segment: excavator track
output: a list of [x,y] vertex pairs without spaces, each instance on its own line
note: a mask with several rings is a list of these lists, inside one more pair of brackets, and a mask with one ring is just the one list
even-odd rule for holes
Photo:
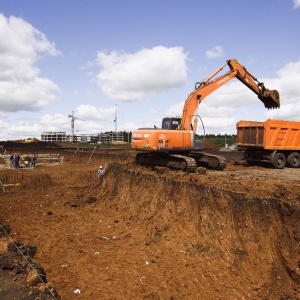
[[138,153],[136,157],[136,163],[141,165],[152,166],[152,167],[156,166],[160,166],[167,167],[174,170],[180,170],[188,172],[193,172],[197,169],[197,164],[194,158],[188,156],[182,155],[163,153],[158,153],[144,152],[142,153]]
[[220,155],[215,155],[210,153],[202,152],[198,152],[194,151],[196,152],[191,152],[189,155],[194,158],[197,163],[197,166],[200,166],[205,167],[211,169],[218,170],[222,170],[226,167],[227,163],[227,162],[226,158]]
[[142,152],[144,153],[138,153],[136,157],[136,163],[141,165],[152,166],[160,166],[167,167],[174,170],[180,170],[185,171],[190,173],[195,172],[197,167],[201,166],[206,168],[218,170],[222,170],[226,167],[227,161],[223,156],[214,155],[209,153],[199,152],[192,152],[186,155],[174,154],[164,153]]

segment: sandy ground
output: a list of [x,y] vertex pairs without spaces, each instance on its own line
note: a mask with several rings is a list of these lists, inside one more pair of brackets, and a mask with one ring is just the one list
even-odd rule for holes
[[[205,174],[189,174],[161,169],[155,170],[135,165],[132,151],[62,151],[50,154],[64,157],[63,162],[40,161],[35,169],[8,169],[3,161],[0,176],[3,183],[20,183],[17,187],[12,186],[0,191],[0,225],[11,227],[10,238],[1,236],[2,253],[6,253],[5,245],[17,240],[23,244],[36,247],[35,259],[45,271],[46,281],[55,286],[57,297],[65,300],[82,299],[280,299],[300,299],[300,200],[299,195],[300,169],[275,170],[270,168],[248,167],[243,164],[240,153],[224,153],[230,161],[223,171],[207,170]],[[0,285],[0,299],[22,299],[20,293],[34,297],[33,286],[28,287],[28,280],[14,269],[6,270],[1,269],[0,275],[6,287],[11,283],[9,290]],[[97,177],[97,170],[100,164],[106,166],[106,174],[101,182]]]

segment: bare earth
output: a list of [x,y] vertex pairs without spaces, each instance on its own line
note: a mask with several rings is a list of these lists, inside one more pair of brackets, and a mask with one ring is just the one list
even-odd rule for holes
[[[44,269],[48,286],[57,292],[53,298],[66,300],[81,299],[215,299],[274,299],[287,300],[300,299],[300,198],[299,193],[300,169],[277,170],[269,168],[246,166],[241,159],[241,152],[224,152],[230,161],[224,171],[208,171],[191,174],[159,168],[154,170],[134,164],[134,152],[124,149],[112,150],[48,150],[50,157],[64,157],[60,162],[39,160],[36,169],[13,169],[6,166],[6,162],[2,158],[0,172],[0,180],[5,184],[18,182],[21,186],[12,186],[0,191],[0,223],[2,227],[10,226],[9,238],[4,234],[0,235],[0,256],[6,255],[9,243],[18,241],[24,245],[36,247],[34,259]],[[44,290],[38,283],[29,284],[28,274],[16,272],[16,265],[5,269],[1,264],[0,277],[0,299],[53,299],[38,296],[37,290]],[[97,177],[97,170],[100,164],[106,167],[106,174],[102,182]],[[47,150],[33,150],[40,155]],[[24,154],[31,150],[22,150]]]

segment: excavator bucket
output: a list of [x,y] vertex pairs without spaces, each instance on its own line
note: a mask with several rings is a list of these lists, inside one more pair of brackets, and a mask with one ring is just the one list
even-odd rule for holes
[[265,107],[269,109],[272,108],[279,108],[280,106],[280,101],[279,92],[276,90],[266,90],[264,93],[264,95],[259,95],[258,98],[264,103]]

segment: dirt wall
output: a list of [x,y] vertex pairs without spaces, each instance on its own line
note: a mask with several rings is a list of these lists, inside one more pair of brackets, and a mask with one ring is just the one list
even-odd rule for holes
[[[144,228],[145,243],[159,249],[163,252],[172,252],[168,256],[173,258],[172,269],[179,273],[188,282],[187,286],[176,285],[168,291],[161,290],[157,295],[166,299],[171,295],[179,291],[190,299],[195,295],[201,295],[202,299],[217,299],[216,295],[229,299],[262,299],[266,298],[279,299],[285,295],[294,296],[294,291],[298,290],[300,282],[299,262],[299,246],[300,236],[298,232],[300,216],[298,208],[280,199],[272,198],[253,198],[246,193],[238,193],[187,181],[181,181],[179,171],[176,178],[171,178],[151,172],[146,174],[122,168],[120,165],[111,165],[109,171],[110,179],[105,182],[102,189],[103,197],[107,197],[106,203],[115,203],[127,213],[129,219],[133,219]],[[153,275],[155,286],[161,286],[160,281],[164,282],[167,274]],[[178,281],[175,275],[171,280]]]

